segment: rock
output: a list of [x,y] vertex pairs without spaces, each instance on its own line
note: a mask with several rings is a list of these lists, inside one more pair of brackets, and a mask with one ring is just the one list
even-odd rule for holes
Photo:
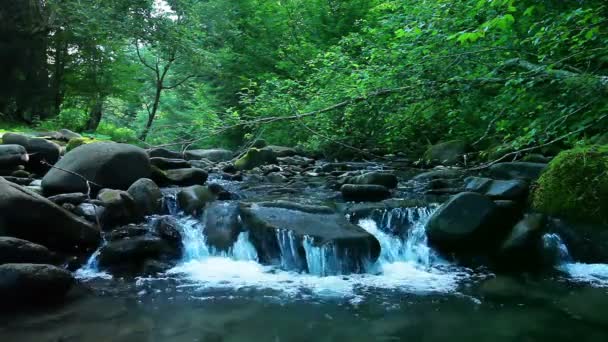
[[450,166],[455,165],[463,161],[463,156],[467,151],[467,146],[466,142],[459,140],[453,140],[434,145],[428,148],[423,157],[424,161],[428,164],[438,164]]
[[501,249],[506,250],[524,248],[529,245],[536,243],[543,233],[545,215],[535,213],[526,215],[524,218],[515,225],[508,236],[503,243]]
[[164,260],[168,260],[179,256],[179,250],[177,250],[165,241],[159,237],[151,236],[142,236],[138,237],[114,241],[110,242],[100,249],[99,258],[99,265],[103,268],[108,268],[116,272],[129,271],[141,266],[147,259]]
[[62,194],[49,197],[47,199],[58,205],[64,205],[62,204],[68,203],[77,206],[84,202],[88,199],[87,195],[83,193],[71,193],[67,194]]
[[150,158],[161,157],[159,158],[178,159],[182,159],[184,158],[182,154],[178,152],[173,151],[163,148],[154,148],[147,151],[150,157]]
[[22,145],[0,145],[0,168],[13,168],[23,164],[27,163],[29,159],[26,149]]
[[189,167],[199,168],[202,169],[206,169],[211,167],[215,164],[213,162],[207,159],[201,159],[199,160],[190,160],[188,161]]
[[365,185],[345,184],[340,188],[343,198],[347,201],[359,201],[363,202],[368,201],[380,201],[386,199],[390,197],[390,191],[386,187],[379,185]]
[[114,229],[105,235],[106,239],[110,242],[139,237],[149,235],[151,231],[146,224],[130,224],[121,226]]
[[193,215],[201,212],[206,207],[208,203],[215,201],[217,197],[208,187],[197,185],[195,185],[184,189],[177,193],[177,197],[176,195],[178,205],[185,213]]
[[104,213],[105,208],[94,204],[88,203],[83,203],[75,207],[74,213],[79,216],[84,218],[88,221],[97,224],[98,220],[100,220]]
[[398,181],[397,177],[393,173],[379,172],[369,172],[361,175],[356,176],[352,177],[348,177],[345,179],[343,184],[349,184],[372,185],[380,185],[385,187],[389,189],[393,189],[397,187]]
[[591,264],[602,263],[608,263],[608,225],[575,221],[567,221],[563,219],[553,218],[547,220],[547,231],[559,237],[567,247],[568,252],[571,258],[579,262]]
[[256,139],[252,145],[252,147],[257,148],[263,148],[268,146],[268,143],[263,139]]
[[508,180],[493,180],[488,178],[474,177],[469,177],[465,179],[465,191],[470,192],[475,192],[483,194],[493,199],[512,200],[520,200],[525,199],[528,191],[528,185],[525,181],[520,179]]
[[163,200],[163,196],[159,187],[150,179],[142,178],[131,185],[127,191],[131,195],[135,202],[136,207],[141,216],[147,216],[160,213],[162,210]]
[[54,255],[45,247],[25,240],[9,237],[0,237],[0,264],[15,263],[53,263],[54,259]]
[[188,168],[186,169],[174,169],[165,171],[165,175],[171,184],[183,186],[202,185],[207,181],[208,175],[204,170],[195,168]]
[[227,161],[231,160],[233,156],[233,152],[229,150],[223,149],[200,149],[198,150],[189,150],[185,152],[186,159],[191,160],[195,160],[206,159],[216,163],[221,162]]
[[[151,168],[148,156],[144,150],[132,145],[116,143],[94,143],[81,146],[69,152],[57,163],[56,167],[48,172],[41,181],[45,193],[51,194],[77,192],[87,193],[87,186],[84,180],[72,173],[75,173],[96,184],[103,188],[125,190],[138,179],[150,177]],[[65,172],[58,168],[72,172]]]
[[440,207],[431,217],[426,226],[429,242],[443,252],[468,252],[492,249],[503,234],[499,229],[496,204],[488,198],[477,193],[465,192],[454,196]]
[[276,156],[274,157],[287,157],[294,156],[298,154],[296,150],[292,148],[288,147],[274,145],[270,145],[265,147],[264,148],[264,149],[269,150]]
[[547,166],[547,164],[523,162],[509,162],[505,163],[499,163],[492,165],[489,169],[489,173],[492,178],[501,179],[521,179],[529,181],[533,181],[537,179]]
[[592,146],[585,148],[579,148],[561,152],[549,165],[538,181],[532,197],[532,206],[538,211],[550,215],[559,216],[571,221],[608,224],[608,147]]
[[75,280],[69,271],[51,265],[23,263],[19,264],[8,264],[0,265],[0,297],[4,306],[8,304],[21,306],[23,303],[34,304],[40,304],[59,301],[63,298],[71,288]]
[[189,168],[192,166],[188,161],[181,159],[174,159],[158,157],[154,157],[150,159],[151,165],[158,167],[159,169],[166,170],[172,169]]
[[545,216],[541,214],[528,214],[513,227],[502,244],[498,252],[498,260],[500,267],[519,271],[537,269],[547,266],[551,267],[555,265],[545,265],[545,258],[543,258],[543,247],[542,236],[544,232],[545,225],[544,224]]
[[9,176],[4,176],[3,179],[9,182],[24,186],[29,185],[32,181],[34,179],[30,178],[25,178]]
[[434,170],[422,173],[419,174],[412,178],[413,181],[420,182],[429,182],[433,180],[440,179],[453,179],[458,178],[463,176],[465,174],[461,170],[453,169],[441,169],[437,170]]
[[217,249],[223,251],[228,251],[234,244],[241,230],[241,226],[239,220],[239,209],[237,203],[225,202],[213,202],[206,208],[203,220],[205,227],[204,233],[207,239],[207,243]]
[[164,240],[175,249],[181,249],[182,243],[183,238],[179,228],[179,224],[175,218],[171,216],[163,216],[152,221],[151,226],[156,235]]
[[24,170],[17,170],[11,173],[12,178],[13,177],[20,178],[27,178],[31,179],[32,177],[32,175],[28,172]]
[[45,139],[39,138],[32,138],[17,134],[11,133],[7,133],[3,135],[3,143],[11,145],[11,144],[24,146],[29,155],[29,159],[27,167],[37,173],[45,173],[49,168],[49,166],[42,164],[43,161],[49,164],[53,165],[58,161],[61,154],[60,146]]
[[266,176],[268,182],[277,184],[278,183],[284,183],[288,180],[286,176],[280,173],[276,172],[272,172]]
[[276,163],[277,156],[272,150],[268,148],[259,149],[253,148],[249,150],[246,154],[238,159],[235,163],[235,167],[239,170],[250,170],[256,167],[261,166],[267,164],[271,164]]
[[105,209],[101,215],[100,220],[103,227],[107,229],[117,225],[138,222],[143,220],[143,216],[133,197],[127,191],[108,189],[102,189],[99,193],[97,198]]
[[552,158],[551,157],[547,157],[541,154],[529,154],[522,158],[522,161],[526,162],[537,163],[541,163],[546,164],[550,162]]
[[82,135],[79,134],[67,129],[61,129],[57,132],[58,134],[59,135],[55,138],[58,140],[69,141],[73,139],[82,138]]
[[281,165],[287,165],[300,166],[305,167],[314,164],[314,160],[312,159],[300,156],[294,156],[290,157],[281,157],[277,158],[277,162]]
[[99,141],[95,139],[82,137],[78,137],[80,138],[74,138],[70,140],[69,141],[65,147],[66,153],[82,145],[94,143]]
[[0,235],[13,236],[41,244],[47,247],[63,250],[82,250],[97,246],[100,240],[100,232],[91,224],[41,196],[18,185],[6,181],[0,178]]
[[[350,223],[341,214],[323,214],[282,208],[270,207],[268,203],[263,206],[242,203],[239,207],[244,226],[249,232],[249,236],[262,262],[270,262],[280,259],[282,251],[291,255],[283,255],[283,260],[290,263],[289,268],[306,269],[312,273],[324,275],[357,272],[364,272],[364,260],[375,261],[380,253],[380,246],[375,237],[356,225]],[[319,270],[315,264],[320,260],[306,260],[306,254],[304,248],[320,248],[329,253],[335,253],[341,263],[333,265],[325,265],[330,269]]]

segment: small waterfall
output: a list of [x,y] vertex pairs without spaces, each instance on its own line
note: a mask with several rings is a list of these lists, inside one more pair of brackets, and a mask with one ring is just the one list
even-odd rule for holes
[[281,268],[287,270],[294,270],[301,271],[305,270],[306,264],[306,260],[302,260],[299,250],[300,246],[299,242],[295,236],[294,232],[292,230],[282,229],[278,229],[276,233],[277,241],[280,249],[281,257],[280,264],[281,262]]
[[[425,226],[432,213],[437,209],[437,205],[430,207],[422,207],[398,208],[384,211],[379,222],[369,218],[360,220],[359,225],[371,234],[375,236],[380,243],[381,247],[381,253],[379,259],[379,263],[392,263],[400,261],[412,262],[427,267],[431,266],[431,264],[440,260],[437,254],[428,246]],[[400,233],[402,227],[408,227],[407,233]]]
[[83,280],[98,278],[105,279],[113,279],[112,275],[106,272],[99,271],[99,263],[98,258],[101,250],[108,242],[104,239],[100,247],[90,256],[85,264],[80,268],[74,272],[75,278]]
[[315,246],[313,237],[305,236],[302,243],[306,254],[306,262],[309,273],[318,276],[325,276],[342,274],[346,271],[343,263],[348,260],[348,255],[344,255],[343,258],[339,258],[337,248],[332,243],[328,243],[321,246]]
[[567,263],[572,261],[570,254],[566,245],[558,234],[554,233],[547,233],[542,236],[543,248],[546,251],[552,254],[551,256],[555,259],[553,261],[559,264]]

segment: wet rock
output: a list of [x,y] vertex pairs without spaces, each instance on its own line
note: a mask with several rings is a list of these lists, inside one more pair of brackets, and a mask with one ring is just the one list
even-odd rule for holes
[[440,179],[456,179],[464,175],[463,171],[455,169],[440,169],[438,170],[433,170],[421,173],[412,178],[413,181],[420,182],[429,182],[433,180]]
[[273,150],[266,148],[261,149],[251,148],[245,155],[238,159],[235,163],[235,167],[239,170],[250,170],[256,167],[268,164],[276,163],[277,156]]
[[3,176],[5,177],[1,177],[7,181],[20,185],[25,186],[29,185],[32,181],[34,179],[30,178],[26,178],[7,176]]
[[141,216],[147,216],[160,213],[162,210],[163,196],[159,187],[151,179],[143,178],[137,181],[130,186],[127,191],[132,197],[135,202],[135,205]]
[[159,169],[166,170],[175,169],[188,168],[192,167],[189,162],[183,159],[174,159],[158,157],[150,158],[151,165],[158,167]]
[[546,168],[548,164],[541,163],[519,162],[509,162],[505,163],[498,163],[491,166],[489,170],[489,173],[492,178],[501,179],[521,179],[529,181],[533,181],[539,178],[541,174]]
[[37,173],[45,173],[49,168],[49,166],[42,164],[43,161],[52,165],[58,161],[61,154],[60,146],[48,140],[40,138],[32,138],[22,135],[11,133],[5,133],[2,138],[4,144],[13,145],[20,145],[25,148],[29,155],[29,160],[27,164],[27,168]]
[[53,263],[54,259],[54,255],[45,247],[25,240],[9,237],[0,237],[0,264],[15,263]]
[[181,153],[163,148],[154,148],[147,151],[150,158],[156,158],[156,157],[172,159],[183,159],[183,155]]
[[19,165],[25,164],[30,159],[24,146],[12,144],[14,145],[0,145],[0,168],[4,169],[9,168],[17,167]]
[[527,215],[513,227],[502,244],[498,252],[498,262],[500,267],[518,271],[525,270],[539,269],[545,266],[555,266],[553,265],[545,265],[545,260],[543,256],[542,236],[544,232],[545,224],[544,226],[545,215],[533,213]]
[[579,262],[588,263],[608,263],[608,225],[590,223],[569,221],[557,218],[552,218],[547,221],[547,231],[556,234],[561,238],[568,248],[571,257]]
[[465,191],[481,193],[493,199],[514,200],[524,200],[528,192],[528,185],[526,181],[520,179],[506,180],[493,180],[488,178],[474,177],[469,177],[465,179]]
[[186,169],[178,169],[166,170],[165,174],[168,180],[171,184],[183,186],[199,185],[203,185],[207,181],[208,175],[204,170],[195,168],[188,168]]
[[192,167],[201,169],[205,169],[205,170],[214,166],[214,162],[211,161],[207,159],[202,159],[198,160],[189,160],[188,162],[191,168]]
[[[150,177],[151,168],[148,156],[144,150],[133,145],[114,143],[92,143],[80,147],[68,153],[57,163],[56,167],[75,173],[96,184],[103,188],[125,190],[138,179]],[[42,186],[45,192],[49,194],[80,192],[87,193],[87,184],[82,178],[70,173],[54,168],[45,175],[42,181]]]
[[232,247],[235,241],[236,241],[241,230],[239,219],[239,209],[237,203],[223,202],[214,202],[209,205],[205,211],[205,215],[203,221],[205,225],[204,233],[207,238],[208,243],[219,250],[226,251]]
[[152,231],[144,224],[130,224],[124,226],[118,227],[114,229],[106,235],[107,241],[117,241],[121,240],[128,239],[149,235]]
[[25,188],[0,178],[0,234],[20,238],[40,244],[50,248],[65,250],[85,249],[97,246],[100,240],[100,233],[92,224],[69,212],[45,198]]
[[232,159],[233,153],[232,151],[224,149],[200,149],[198,150],[189,150],[185,152],[186,159],[191,160],[197,160],[206,159],[210,161],[215,163],[219,162],[228,161]]
[[140,211],[133,198],[127,191],[108,189],[104,189],[98,194],[98,199],[103,207],[105,208],[100,218],[101,223],[105,230],[117,225],[138,222],[143,220],[143,216]]
[[359,272],[363,271],[363,260],[368,259],[373,261],[379,256],[380,246],[375,237],[359,227],[350,223],[341,214],[311,213],[299,210],[271,207],[267,202],[264,206],[242,203],[239,208],[245,229],[249,231],[251,240],[255,247],[262,262],[269,262],[279,259],[281,252],[280,239],[292,239],[291,244],[297,247],[291,250],[297,255],[291,255],[296,259],[305,260],[305,253],[303,245],[305,238],[316,247],[327,248],[332,248],[341,261],[345,263],[335,266],[340,269],[338,273]]
[[77,206],[84,202],[89,198],[86,194],[77,192],[77,193],[62,194],[49,197],[48,198],[48,199],[58,205],[62,205],[66,203],[68,203]]
[[463,161],[463,156],[467,151],[467,143],[461,140],[454,140],[445,142],[434,145],[428,148],[423,157],[424,161],[428,164],[438,164],[452,166],[450,165],[455,165]]
[[265,147],[263,148],[269,150],[277,157],[287,157],[294,156],[298,154],[296,150],[292,148],[283,146],[271,145]]
[[277,158],[277,162],[281,165],[285,165],[300,166],[305,167],[314,164],[314,160],[312,159],[300,156],[294,156],[290,157],[281,157]]
[[167,260],[175,258],[179,256],[179,250],[177,250],[164,240],[159,237],[151,236],[142,236],[138,237],[114,241],[110,242],[100,249],[99,258],[99,265],[103,268],[108,268],[117,272],[126,271],[130,271],[141,266],[147,259],[162,260]]
[[386,199],[390,197],[390,191],[386,187],[379,185],[365,185],[345,184],[340,188],[343,198],[347,201],[358,201],[362,202],[369,201],[380,201]]
[[267,180],[271,183],[283,183],[287,182],[288,178],[284,175],[280,173],[276,172],[272,172],[266,176]]
[[8,264],[0,265],[0,297],[5,308],[7,304],[20,305],[24,303],[37,305],[60,301],[67,293],[74,283],[74,279],[70,272],[61,268],[50,265],[22,263],[24,264],[14,264]]
[[177,197],[176,195],[178,205],[184,212],[193,215],[202,212],[207,205],[217,199],[217,195],[206,186],[195,185],[184,189],[177,193]]
[[344,179],[343,184],[371,185],[380,185],[385,187],[389,189],[393,189],[397,187],[398,181],[397,177],[393,173],[379,172],[370,172],[360,175],[352,177],[348,177]]
[[25,178],[32,179],[32,174],[27,171],[23,170],[17,170],[11,173],[12,178],[13,177],[20,178]]
[[167,242],[173,247],[177,249],[180,249],[182,245],[182,240],[183,238],[179,228],[179,224],[175,218],[171,216],[163,216],[152,221],[151,227],[155,234]]
[[494,247],[498,239],[502,238],[503,234],[499,229],[496,204],[485,196],[476,193],[466,192],[454,196],[440,207],[430,218],[426,227],[429,242],[443,252],[477,251],[490,249]]
[[74,214],[75,214],[83,218],[92,223],[97,224],[98,220],[100,220],[103,215],[105,208],[101,206],[90,203],[83,203],[75,207]]

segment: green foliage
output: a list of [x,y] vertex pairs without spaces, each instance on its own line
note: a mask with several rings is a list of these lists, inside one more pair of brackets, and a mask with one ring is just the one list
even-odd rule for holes
[[51,131],[58,130],[64,128],[74,131],[82,131],[85,126],[88,119],[88,113],[81,109],[77,108],[65,108],[67,109],[62,109],[60,113],[55,117],[51,119],[43,121],[38,124],[38,129],[47,131]]
[[139,141],[134,130],[126,127],[118,127],[113,124],[109,123],[104,123],[102,122],[99,126],[96,132],[96,135],[91,136],[99,138],[106,141],[109,136],[109,139],[116,142],[137,144]]
[[70,139],[66,146],[66,152],[68,152],[72,150],[77,147],[87,144],[88,144],[101,141],[91,138],[84,137],[82,138],[74,138]]
[[585,221],[604,223],[608,223],[608,146],[593,146],[573,149],[561,152],[550,164],[539,180],[533,195],[533,207],[541,212],[566,218]]

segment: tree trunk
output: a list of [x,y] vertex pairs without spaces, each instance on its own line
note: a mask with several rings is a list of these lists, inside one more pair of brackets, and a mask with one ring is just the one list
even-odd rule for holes
[[161,94],[163,87],[162,82],[158,82],[156,88],[155,96],[152,108],[148,113],[148,119],[145,127],[140,136],[140,140],[145,141],[147,137],[156,115],[159,106]]
[[97,95],[93,104],[90,109],[89,118],[87,122],[85,131],[90,132],[95,132],[101,122],[103,110],[103,97]]

